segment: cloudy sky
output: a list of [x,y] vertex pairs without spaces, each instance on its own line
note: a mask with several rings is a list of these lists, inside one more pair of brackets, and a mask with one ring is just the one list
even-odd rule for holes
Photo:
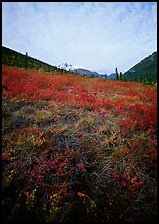
[[57,66],[65,62],[74,65],[78,65],[101,73],[105,73],[109,74],[115,71],[115,66],[123,73],[140,61],[157,50],[157,2],[2,2],[2,45],[10,48],[24,54],[28,52],[29,56],[36,58],[52,65]]

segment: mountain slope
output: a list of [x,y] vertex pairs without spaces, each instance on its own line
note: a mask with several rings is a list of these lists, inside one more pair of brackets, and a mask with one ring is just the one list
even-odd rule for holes
[[108,79],[115,80],[116,76],[116,73],[111,73],[113,74],[108,75]]
[[124,79],[127,81],[132,81],[143,82],[147,81],[151,83],[153,82],[157,82],[157,52],[155,52],[150,55],[134,66],[129,70],[123,74]]
[[82,75],[90,77],[104,77],[102,76],[106,77],[105,75],[97,73],[98,72],[92,71],[81,66],[76,66],[70,65],[67,63],[62,63],[62,64],[58,66],[58,68],[67,70],[68,71]]
[[[54,71],[59,72],[63,72],[61,69],[44,62],[32,57],[28,56],[28,54],[25,55],[16,51],[3,46],[2,47],[2,64],[6,65],[11,66],[22,68],[25,68],[35,70],[51,72]],[[66,73],[68,72],[66,71],[64,72]]]
[[72,72],[87,76],[92,77],[99,77],[99,74],[97,72],[93,72],[87,69],[79,68],[77,69],[73,69]]

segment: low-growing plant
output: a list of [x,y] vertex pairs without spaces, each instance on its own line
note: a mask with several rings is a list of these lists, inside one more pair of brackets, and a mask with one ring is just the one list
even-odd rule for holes
[[2,83],[3,87],[2,98],[2,184],[2,212],[4,221],[53,222],[85,222],[89,221],[104,222],[152,222],[156,221],[157,206],[157,100],[156,87],[133,82],[125,82],[76,76],[69,74],[62,75],[56,72],[52,73],[39,72],[21,69],[2,66]]

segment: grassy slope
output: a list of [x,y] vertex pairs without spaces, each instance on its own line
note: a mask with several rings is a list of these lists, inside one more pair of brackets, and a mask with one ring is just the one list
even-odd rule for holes
[[37,72],[6,66],[2,66],[2,83],[3,87],[2,98],[2,163],[3,169],[2,212],[4,221],[22,220],[35,221],[92,221],[101,222],[124,221],[128,222],[137,221],[156,221],[156,191],[157,187],[156,180],[156,146],[157,142],[156,129],[156,112],[157,96],[156,87],[137,83],[94,79],[66,74]]

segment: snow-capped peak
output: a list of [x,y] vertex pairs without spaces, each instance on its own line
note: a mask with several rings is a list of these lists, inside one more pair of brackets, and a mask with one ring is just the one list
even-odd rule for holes
[[84,69],[84,67],[80,66],[74,66],[70,64],[70,65],[67,63],[62,63],[62,64],[58,66],[58,68],[68,70],[66,71],[71,71],[75,69],[82,69],[80,68]]
[[68,65],[68,63],[63,63],[57,67],[61,69],[66,69],[66,71],[68,67],[73,65]]

